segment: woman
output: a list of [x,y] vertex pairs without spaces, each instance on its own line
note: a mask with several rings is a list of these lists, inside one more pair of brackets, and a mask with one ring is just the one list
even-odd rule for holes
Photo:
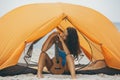
[[48,38],[43,45],[41,54],[40,55],[38,65],[38,71],[37,76],[38,78],[42,78],[43,77],[42,72],[44,66],[46,66],[49,71],[50,71],[51,68],[53,64],[52,60],[50,58],[46,53],[47,50],[55,43],[56,39],[57,37],[58,39],[59,44],[58,45],[59,49],[64,51],[64,53],[66,56],[65,55],[66,60],[64,62],[65,64],[63,66],[65,71],[70,71],[72,79],[76,79],[75,69],[74,60],[74,59],[78,58],[78,56],[81,52],[79,44],[78,35],[76,29],[71,27],[68,27],[65,31],[60,34],[57,32],[53,32]]
[[[51,67],[52,67],[53,63],[49,56],[46,53],[46,52],[56,41],[56,39],[58,39],[59,47],[60,51],[64,51],[64,54],[61,54],[63,55],[65,54],[66,55],[62,57],[64,58],[65,56],[65,61],[64,59],[62,64],[61,64],[64,68],[65,71],[69,71],[71,74],[72,79],[76,79],[75,69],[74,60],[77,59],[81,52],[80,48],[79,43],[78,35],[76,29],[71,27],[68,27],[65,31],[60,34],[57,32],[53,32],[48,38],[43,45],[41,54],[40,55],[38,65],[38,71],[37,76],[38,78],[42,78],[43,77],[42,72],[44,66],[46,66],[49,71],[50,71]],[[79,70],[92,70],[99,69],[107,66],[106,65],[106,64],[104,60],[97,60],[93,62],[87,66]]]

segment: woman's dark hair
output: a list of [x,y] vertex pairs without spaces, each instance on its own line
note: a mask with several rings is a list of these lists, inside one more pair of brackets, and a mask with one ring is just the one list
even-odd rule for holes
[[76,58],[78,58],[78,56],[81,52],[79,44],[79,40],[77,32],[75,28],[69,27],[67,29],[67,33],[68,33],[67,37],[65,41],[68,48],[71,54]]

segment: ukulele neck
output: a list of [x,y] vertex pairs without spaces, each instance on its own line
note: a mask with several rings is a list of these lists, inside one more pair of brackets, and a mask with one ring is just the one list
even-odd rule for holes
[[59,41],[57,39],[55,42],[55,56],[58,63],[59,59],[58,61],[59,56],[58,49],[58,45]]

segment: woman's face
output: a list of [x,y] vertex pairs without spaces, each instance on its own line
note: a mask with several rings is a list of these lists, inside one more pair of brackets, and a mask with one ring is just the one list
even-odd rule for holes
[[65,30],[59,35],[65,40],[66,39],[68,34],[67,30]]

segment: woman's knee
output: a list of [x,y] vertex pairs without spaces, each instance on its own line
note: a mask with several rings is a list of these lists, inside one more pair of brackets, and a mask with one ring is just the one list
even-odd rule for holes
[[70,54],[66,56],[66,60],[70,59],[74,60],[72,56],[72,54],[71,56]]
[[40,56],[47,56],[47,53],[46,52],[42,52],[41,51]]

